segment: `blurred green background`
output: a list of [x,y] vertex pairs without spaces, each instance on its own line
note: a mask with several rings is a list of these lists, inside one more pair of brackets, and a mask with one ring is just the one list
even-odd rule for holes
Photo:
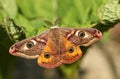
[[[59,27],[73,27],[71,28],[78,27],[92,27],[92,25],[96,24],[101,21],[98,17],[97,12],[98,8],[108,0],[45,0],[0,0],[0,79],[99,79],[119,79],[119,71],[116,71],[119,66],[114,64],[119,63],[117,62],[114,63],[114,60],[120,60],[120,59],[114,59],[117,55],[119,57],[118,52],[120,51],[119,48],[119,34],[120,34],[118,29],[119,27],[119,23],[117,28],[111,31],[111,33],[105,33],[105,35],[102,40],[105,42],[100,42],[93,46],[90,51],[92,50],[92,53],[89,55],[88,51],[85,56],[89,56],[87,58],[85,57],[83,58],[82,63],[80,63],[81,61],[75,63],[71,65],[62,65],[61,67],[54,69],[45,69],[38,66],[36,60],[27,60],[22,58],[11,56],[8,52],[9,48],[12,44],[25,38],[33,36],[39,34],[50,27],[44,23],[44,19],[52,22],[57,18],[61,16],[62,20],[59,25],[61,26]],[[15,25],[14,22],[8,19],[7,20],[3,19],[6,17],[10,17],[15,21]],[[104,52],[102,55],[98,53],[101,50],[102,54]],[[115,45],[116,50],[110,50],[114,48]],[[108,51],[113,51],[114,55],[110,52]],[[22,33],[19,31],[23,29]],[[88,74],[92,72],[94,74]],[[110,37],[110,36],[114,36],[115,37]],[[101,70],[105,70],[106,71],[101,71]],[[107,70],[111,69],[111,71]],[[114,39],[115,41],[111,40]],[[108,45],[110,46],[105,46]],[[109,47],[111,48],[106,48]],[[98,54],[96,55],[97,52]],[[88,75],[85,74],[87,73]]]
[[38,33],[42,32],[45,29],[42,27],[44,23],[43,20],[47,20],[53,22],[56,18],[61,17],[62,17],[62,25],[66,25],[68,27],[78,27],[82,26],[87,27],[93,23],[97,22],[98,20],[97,12],[97,8],[103,3],[107,0],[91,0],[87,1],[81,0],[51,0],[47,1],[41,0],[1,0],[0,3],[0,19],[1,21],[4,17],[8,16],[13,19],[15,20],[16,24],[21,26],[25,27],[25,31],[28,37],[33,35],[36,34],[36,33],[33,33],[36,28],[38,29],[39,27]]

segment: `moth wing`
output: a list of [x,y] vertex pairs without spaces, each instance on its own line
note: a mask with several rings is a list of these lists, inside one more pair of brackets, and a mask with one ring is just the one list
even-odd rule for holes
[[89,29],[81,28],[61,28],[61,33],[67,40],[76,45],[83,46],[88,46],[99,40],[102,36],[102,33],[98,30],[94,28],[87,28]]
[[38,57],[37,61],[39,66],[46,68],[53,68],[58,67],[61,63],[58,59],[57,61],[54,55],[53,55],[49,58],[48,59],[44,57],[44,53],[43,53]]
[[66,64],[70,64],[76,61],[82,56],[82,52],[80,48],[78,47],[80,46],[78,46],[74,44],[73,44],[65,38],[62,40],[64,40],[63,43],[64,41],[65,50],[66,51],[62,52],[61,58],[61,62]]
[[43,37],[47,37],[46,36],[48,32],[49,31],[46,31],[41,34],[37,36],[35,36],[31,38],[25,39],[19,42],[18,42],[11,46],[9,50],[10,54],[12,54],[12,55],[21,57],[29,59],[34,59],[38,57],[41,53],[41,52],[44,48],[46,45],[47,40],[46,42],[45,39],[48,39]]
[[53,68],[57,67],[61,64],[62,64],[60,60],[60,55],[58,51],[55,50],[57,49],[53,50],[55,47],[53,42],[52,44],[50,40],[48,40],[46,45],[44,49],[42,51],[40,55],[37,60],[38,65],[45,68]]

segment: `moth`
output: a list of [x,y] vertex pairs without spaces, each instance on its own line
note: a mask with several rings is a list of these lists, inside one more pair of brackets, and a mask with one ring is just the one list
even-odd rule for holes
[[102,33],[98,30],[94,28],[61,28],[57,26],[54,26],[39,35],[35,36],[31,38],[25,39],[21,41],[16,43],[10,47],[9,51],[12,55],[21,57],[29,59],[37,59],[37,62],[39,66],[46,68],[55,68],[62,64],[62,63],[66,64],[70,64],[78,60],[82,56],[82,52],[80,48],[80,46],[88,46],[94,43],[99,40],[102,36]]

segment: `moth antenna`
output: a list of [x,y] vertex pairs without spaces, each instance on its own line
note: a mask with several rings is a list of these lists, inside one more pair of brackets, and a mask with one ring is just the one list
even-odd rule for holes
[[53,26],[55,26],[59,23],[61,23],[59,22],[63,19],[60,17],[59,17],[54,21]]
[[41,25],[44,27],[50,29],[48,28],[51,28],[46,25]]
[[49,26],[53,26],[53,25],[50,21],[44,20],[45,23]]
[[[44,21],[48,26],[53,27],[57,25],[59,23],[61,23],[59,22],[63,19],[60,17],[58,17],[53,23],[49,21],[45,20]],[[45,24],[44,27],[46,27]]]

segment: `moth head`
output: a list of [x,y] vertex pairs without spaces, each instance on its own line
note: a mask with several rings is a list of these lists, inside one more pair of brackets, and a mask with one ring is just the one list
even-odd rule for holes
[[102,34],[99,30],[92,28],[88,29],[76,29],[72,31],[74,31],[72,36],[72,33],[71,36],[67,39],[69,40],[73,43],[77,45],[84,46],[88,46],[97,41],[102,37]]
[[37,58],[39,56],[40,50],[38,44],[39,46],[39,43],[33,39],[28,39],[30,40],[27,39],[25,40],[24,40],[20,42],[16,43],[12,46],[11,46],[9,50],[10,54],[12,54],[12,55],[26,58],[31,59]]

